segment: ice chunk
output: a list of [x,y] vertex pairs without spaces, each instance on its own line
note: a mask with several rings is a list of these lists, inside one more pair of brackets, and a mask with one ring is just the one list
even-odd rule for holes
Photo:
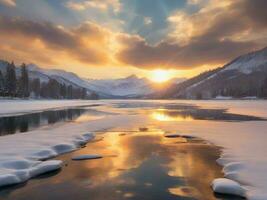
[[87,134],[83,134],[83,137],[85,141],[88,141],[94,139],[95,135],[92,133],[85,133]]
[[3,174],[1,175],[0,176],[0,187],[8,185],[16,184],[21,182],[21,181],[16,175],[12,174]]
[[48,160],[50,161],[46,161],[42,162],[39,164],[32,168],[31,168],[30,172],[30,176],[33,177],[43,174],[48,172],[57,170],[61,168],[62,166],[62,161],[60,160]]
[[232,163],[225,164],[224,169],[223,167],[223,172],[226,173],[232,172],[239,171],[244,168],[244,164],[243,164],[239,162],[230,162]]
[[181,135],[179,134],[165,134],[164,136],[168,138],[172,138],[181,137]]
[[234,195],[238,196],[245,197],[245,191],[240,185],[240,184],[232,180],[224,178],[217,178],[219,179],[215,179],[212,183],[212,188],[214,192],[224,194]]
[[57,156],[57,154],[54,150],[50,149],[45,149],[41,150],[35,153],[34,152],[30,158],[33,158],[34,160],[34,158],[39,160],[43,160],[49,158]]
[[73,144],[63,143],[61,144],[60,144],[53,146],[53,150],[54,150],[59,154],[61,154],[69,152],[75,149],[76,149],[74,145]]
[[72,157],[72,160],[82,160],[95,159],[99,159],[103,157],[101,155],[93,154],[88,154],[86,155],[81,155]]
[[8,169],[25,169],[29,168],[32,164],[32,162],[28,160],[24,159],[22,160],[13,160],[7,161],[2,163],[2,166]]
[[170,138],[178,138],[179,137],[187,139],[193,139],[196,137],[188,135],[183,135],[176,133],[173,134],[164,134],[165,137]]

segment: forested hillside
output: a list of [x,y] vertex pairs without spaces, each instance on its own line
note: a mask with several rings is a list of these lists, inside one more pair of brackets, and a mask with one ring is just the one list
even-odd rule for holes
[[48,81],[41,81],[40,78],[30,78],[26,65],[23,64],[17,69],[13,62],[10,63],[2,61],[1,65],[2,65],[0,72],[0,96],[4,97],[35,98],[40,98],[63,99],[98,99],[98,95],[93,92],[89,94],[85,88],[74,86],[70,84],[61,83],[53,78],[48,77]]

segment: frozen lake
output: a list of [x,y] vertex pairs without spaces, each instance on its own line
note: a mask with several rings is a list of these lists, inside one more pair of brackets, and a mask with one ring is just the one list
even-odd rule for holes
[[[174,100],[166,101],[117,100],[111,101],[47,101],[6,101],[0,102],[0,134],[0,146],[4,148],[0,155],[0,176],[13,173],[21,179],[19,171],[26,170],[16,166],[12,171],[5,163],[17,159],[22,159],[30,162],[34,155],[34,159],[40,159],[38,151],[45,152],[49,150],[49,154],[42,155],[48,158],[63,153],[59,151],[53,152],[58,144],[68,144],[70,148],[65,151],[71,151],[78,147],[74,145],[78,137],[89,132],[94,132],[97,137],[103,136],[104,140],[88,143],[86,148],[74,152],[75,156],[81,153],[97,153],[117,156],[100,159],[96,161],[79,161],[79,164],[75,164],[69,159],[72,154],[67,154],[54,158],[68,162],[68,166],[63,165],[62,170],[53,176],[39,178],[31,180],[25,185],[3,188],[0,193],[0,199],[22,199],[37,198],[38,191],[44,191],[49,190],[48,185],[59,182],[64,185],[58,185],[59,192],[53,192],[66,199],[68,193],[60,193],[60,187],[65,188],[67,182],[73,185],[76,180],[81,184],[80,200],[86,195],[94,194],[94,199],[101,199],[106,186],[110,191],[110,199],[122,198],[137,199],[157,190],[157,196],[167,199],[216,199],[209,186],[212,179],[225,176],[240,183],[246,190],[246,194],[249,199],[266,199],[267,181],[267,147],[266,143],[267,115],[267,101],[178,101]],[[167,151],[171,145],[164,138],[165,133],[178,133],[182,135],[192,135],[205,141],[197,143],[189,141],[185,143],[175,143],[171,150]],[[117,183],[117,179],[123,181],[134,180],[137,185],[126,188]],[[136,176],[144,176],[144,170],[150,170],[148,181],[142,180],[144,187],[140,186],[140,179]],[[174,174],[170,175],[162,165],[170,165]],[[216,160],[220,155],[219,163],[224,166],[224,175],[219,171],[223,168],[216,164]],[[207,174],[212,174],[205,182],[195,181],[202,178]],[[69,170],[73,171],[73,182],[67,175]],[[104,186],[101,181],[105,176],[105,181],[113,184]],[[160,176],[161,171],[162,181],[151,177]],[[238,199],[234,197],[218,197],[225,199]],[[88,189],[82,187],[87,180]],[[49,199],[57,199],[58,196],[49,196]],[[98,184],[98,188],[92,189],[93,184]],[[112,190],[112,185],[117,188],[119,192]],[[146,154],[141,160],[137,157]],[[10,147],[16,144],[16,149]],[[197,166],[192,169],[187,166]],[[78,173],[80,167],[83,173]],[[110,166],[110,162],[116,163]],[[128,165],[134,165],[130,169]],[[152,199],[158,199],[154,195]],[[109,176],[107,173],[114,174]],[[131,145],[134,141],[135,145]]]

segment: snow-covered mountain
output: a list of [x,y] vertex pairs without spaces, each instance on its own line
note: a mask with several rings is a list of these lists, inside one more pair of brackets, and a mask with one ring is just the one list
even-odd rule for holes
[[[109,79],[99,80],[89,79],[88,81],[90,85],[90,88],[96,91],[100,91],[118,98],[147,98],[159,90],[162,90],[162,88],[159,88],[158,85],[146,78],[140,78],[135,75],[132,75],[125,78],[117,79]],[[169,81],[166,85],[170,85],[179,83],[185,80],[184,78],[174,78]]]
[[261,71],[262,69],[267,67],[267,47],[264,49],[246,54],[239,57],[235,59],[231,62],[228,64],[224,66],[224,70],[223,68],[220,73],[231,70],[236,70],[240,72],[245,74],[249,74],[254,72],[257,71]]
[[120,97],[137,97],[149,94],[153,91],[153,87],[151,81],[145,78],[138,78],[137,76],[133,75],[128,77],[120,79],[115,79],[97,80],[89,79],[88,82],[91,88],[97,91],[101,91],[110,95]]
[[223,96],[244,97],[249,96],[266,97],[267,85],[267,47],[258,51],[253,52],[240,56],[229,63],[220,68],[219,68],[205,72],[197,76],[187,80],[179,84],[174,85],[162,94],[161,93],[161,97],[170,98],[194,98],[192,99],[201,98],[214,98],[217,96]]
[[[117,79],[107,79],[101,80],[89,79],[85,79],[80,77],[74,73],[62,70],[52,69],[47,69],[41,68],[34,64],[28,64],[27,67],[30,79],[34,79],[39,78],[41,82],[47,82],[51,79],[56,79],[59,83],[67,85],[71,85],[74,87],[86,88],[89,94],[91,92],[95,92],[102,98],[141,98],[149,95],[155,92],[158,88],[149,79],[145,78],[140,78],[134,75],[125,78]],[[8,62],[4,61],[0,61],[0,70],[4,72],[6,71],[6,67]],[[174,78],[176,79],[171,80],[169,84],[177,83],[185,79]],[[17,75],[20,76],[20,68],[17,66],[16,71]]]

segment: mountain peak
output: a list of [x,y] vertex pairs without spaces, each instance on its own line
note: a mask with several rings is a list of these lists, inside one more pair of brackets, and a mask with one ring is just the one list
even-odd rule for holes
[[126,79],[140,79],[134,74],[131,75],[125,78]]

